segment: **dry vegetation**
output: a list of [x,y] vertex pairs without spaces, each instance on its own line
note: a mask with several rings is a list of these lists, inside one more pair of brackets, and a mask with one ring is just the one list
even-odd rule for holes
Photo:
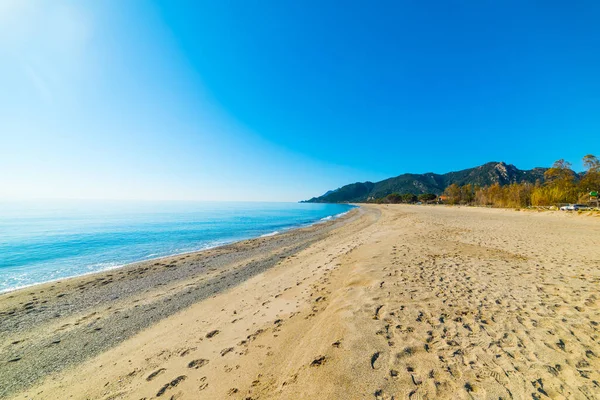
[[600,161],[594,155],[587,155],[582,159],[587,170],[581,179],[571,170],[571,165],[563,160],[556,161],[552,167],[545,172],[545,182],[527,183],[515,183],[503,186],[496,184],[485,187],[467,184],[461,187],[455,184],[448,187],[444,193],[449,204],[464,204],[511,208],[549,206],[566,203],[588,203],[590,199],[590,191],[597,191],[600,187]]

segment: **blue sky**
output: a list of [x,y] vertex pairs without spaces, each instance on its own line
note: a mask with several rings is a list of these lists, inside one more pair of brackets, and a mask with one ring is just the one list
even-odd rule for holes
[[593,1],[480,1],[430,2],[412,1],[350,2],[297,1],[52,1],[4,0],[0,4],[0,198],[68,198],[243,200],[300,200],[355,181],[377,180],[407,172],[444,172],[471,167],[490,161],[505,161],[523,169],[548,165],[563,157],[580,170],[583,155],[600,151],[600,3]]

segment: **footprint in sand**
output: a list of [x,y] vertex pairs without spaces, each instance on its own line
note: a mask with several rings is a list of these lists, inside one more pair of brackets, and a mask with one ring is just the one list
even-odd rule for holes
[[221,353],[220,351],[221,356],[224,356],[229,353],[233,351],[235,349],[232,347],[228,347],[230,348],[226,348],[222,350],[221,349]]
[[166,370],[165,368],[161,368],[151,373],[146,379],[147,381],[151,381]]
[[221,332],[218,330],[213,330],[206,334],[206,338],[210,338],[209,339],[215,336]]
[[372,369],[376,370],[380,368],[381,366],[381,354],[380,352],[376,352],[371,356],[370,363]]
[[187,376],[183,375],[181,375],[170,382],[166,384],[157,392],[156,396],[159,397],[163,395],[168,389],[176,387],[179,383],[187,378]]
[[312,367],[318,367],[326,363],[327,359],[326,356],[319,356],[312,361],[310,365]]
[[188,363],[187,367],[190,368],[198,369],[209,363],[209,360],[205,359],[197,359]]
[[375,310],[373,318],[375,320],[379,320],[379,314],[381,310],[383,307],[383,305],[378,305]]

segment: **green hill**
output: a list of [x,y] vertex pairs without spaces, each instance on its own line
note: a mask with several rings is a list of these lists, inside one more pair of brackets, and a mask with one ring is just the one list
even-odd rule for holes
[[403,194],[407,193],[420,194],[426,193],[441,194],[446,187],[454,183],[460,186],[468,184],[487,186],[497,183],[501,185],[526,182],[534,183],[538,180],[543,181],[546,168],[535,168],[531,170],[520,170],[513,165],[502,162],[490,162],[477,167],[444,174],[427,173],[423,174],[404,174],[377,182],[359,182],[347,185],[335,190],[329,191],[324,195],[307,200],[304,202],[327,203],[354,202],[361,202],[371,199],[384,197],[392,193]]

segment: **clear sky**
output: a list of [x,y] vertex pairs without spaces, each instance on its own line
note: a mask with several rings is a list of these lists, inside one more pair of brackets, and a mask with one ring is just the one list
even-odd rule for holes
[[120,1],[0,0],[0,198],[192,199],[205,200],[296,200],[308,198],[353,181],[374,181],[406,172],[446,172],[475,166],[490,161],[505,161],[523,169],[548,165],[562,157],[581,170],[581,158],[588,153],[600,154],[600,1],[585,1],[337,1]]

